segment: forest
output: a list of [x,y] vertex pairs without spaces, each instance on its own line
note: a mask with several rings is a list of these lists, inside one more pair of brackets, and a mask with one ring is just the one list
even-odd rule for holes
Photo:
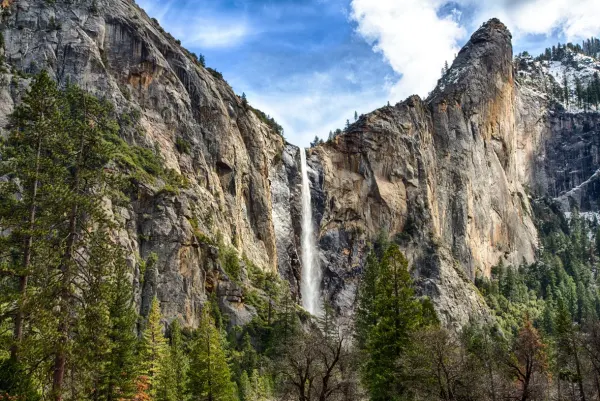
[[[534,210],[541,241],[536,263],[494,267],[490,278],[479,275],[474,282],[489,308],[489,315],[458,330],[442,327],[430,300],[420,295],[411,275],[412,269],[397,243],[384,233],[373,242],[364,267],[353,320],[344,320],[327,304],[323,316],[312,317],[296,304],[285,281],[262,271],[216,239],[214,243],[225,270],[244,287],[244,299],[258,310],[250,325],[233,327],[219,308],[214,292],[203,307],[199,327],[191,330],[175,320],[165,327],[158,298],[153,300],[146,314],[139,312],[134,301],[131,268],[125,246],[118,241],[119,221],[112,216],[110,205],[129,202],[135,183],[159,176],[171,192],[186,184],[175,172],[164,170],[159,156],[151,150],[130,145],[121,139],[120,132],[132,120],[118,115],[110,103],[71,84],[61,89],[44,72],[32,79],[32,86],[10,118],[10,134],[1,143],[0,222],[3,232],[0,241],[0,400],[209,400],[213,401],[310,400],[591,400],[600,398],[600,299],[597,267],[600,260],[600,226],[596,216],[574,212],[567,219],[550,199],[535,199]],[[156,255],[137,261],[141,273],[155,270]]]
[[[551,99],[562,103],[569,106],[570,104],[586,111],[597,110],[600,103],[600,76],[595,71],[589,82],[582,82],[581,78],[576,75],[571,79],[564,73],[561,82],[552,82],[551,86],[548,90]],[[536,61],[560,61],[563,65],[571,67],[577,72],[580,68],[574,56],[578,54],[591,57],[597,60],[600,56],[600,39],[592,37],[579,44],[568,43],[564,44],[559,43],[549,48],[546,48],[544,52],[535,58]],[[520,53],[521,57],[529,56],[528,52]]]

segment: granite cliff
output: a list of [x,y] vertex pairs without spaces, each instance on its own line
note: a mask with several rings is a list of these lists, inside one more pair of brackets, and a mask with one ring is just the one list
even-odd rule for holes
[[[279,273],[298,297],[300,274],[300,183],[299,148],[285,142],[274,124],[236,95],[219,73],[205,67],[131,0],[32,1],[8,0],[2,3],[0,54],[0,126],[5,127],[6,119],[26,89],[32,74],[46,69],[61,86],[72,81],[114,103],[124,141],[159,156],[166,172],[186,184],[174,188],[164,174],[137,182],[128,204],[111,206],[115,217],[124,227],[118,238],[129,251],[137,299],[143,315],[155,294],[168,321],[177,318],[189,326],[197,326],[201,305],[214,293],[233,324],[245,324],[256,311],[246,303],[243,288],[226,274],[221,257],[224,249],[232,249],[241,261],[243,272],[253,265],[264,271]],[[313,148],[308,153],[314,220],[317,226],[324,294],[341,313],[351,313],[361,267],[370,242],[383,231],[399,243],[408,256],[421,293],[432,298],[444,323],[460,326],[473,314],[487,315],[485,303],[471,281],[478,275],[489,275],[491,267],[501,260],[514,265],[533,260],[538,242],[530,204],[532,195],[547,194],[557,197],[585,185],[600,166],[597,146],[598,114],[565,111],[540,88],[549,75],[531,59],[521,69],[513,59],[510,33],[501,22],[492,19],[475,33],[426,100],[413,96],[403,102],[382,108],[362,117],[335,140]],[[575,197],[582,206],[596,208],[594,196]],[[586,161],[583,167],[570,162],[570,153]],[[564,140],[575,130],[579,139]],[[558,164],[568,168],[559,173]]]

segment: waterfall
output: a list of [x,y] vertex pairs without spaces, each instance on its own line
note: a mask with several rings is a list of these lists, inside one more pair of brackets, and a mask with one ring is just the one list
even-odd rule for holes
[[309,312],[314,315],[319,315],[321,311],[320,293],[321,275],[317,249],[316,251],[315,236],[312,216],[311,195],[308,176],[305,148],[300,148],[301,162],[302,188],[301,192],[302,202],[302,220],[301,224],[302,234],[301,242],[302,254],[302,266],[301,291],[303,307]]

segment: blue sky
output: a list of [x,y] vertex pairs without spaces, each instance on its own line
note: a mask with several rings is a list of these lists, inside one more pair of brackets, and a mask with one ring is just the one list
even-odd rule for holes
[[395,103],[414,93],[425,97],[434,86],[445,60],[452,61],[453,56],[480,24],[493,16],[501,18],[513,32],[515,53],[526,49],[535,55],[549,45],[568,40],[576,41],[592,35],[600,36],[600,0],[457,0],[449,2],[442,0],[157,0],[138,0],[138,4],[154,17],[188,49],[205,56],[207,65],[220,71],[238,94],[244,92],[252,105],[273,116],[284,127],[286,138],[292,143],[306,146],[315,135],[326,137],[329,131],[342,127],[347,119],[352,119],[355,112],[366,113],[389,102]]

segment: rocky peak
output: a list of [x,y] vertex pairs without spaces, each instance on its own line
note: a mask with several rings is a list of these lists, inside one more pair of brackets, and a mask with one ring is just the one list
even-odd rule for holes
[[[199,311],[209,294],[215,294],[235,325],[250,321],[255,310],[244,302],[244,292],[229,277],[218,246],[265,270],[278,271],[297,295],[301,268],[299,247],[300,225],[300,176],[298,148],[286,143],[259,114],[243,103],[219,73],[204,66],[130,0],[32,1],[8,2],[0,24],[5,43],[0,53],[6,61],[0,69],[0,123],[5,120],[28,85],[30,74],[46,68],[58,82],[73,81],[115,103],[125,141],[155,154],[170,172],[184,177],[188,186],[170,189],[162,179],[140,185],[128,204],[112,206],[115,218],[124,224],[118,239],[128,248],[137,298],[143,313],[154,296],[159,298],[164,316],[194,327],[198,323]],[[538,239],[525,186],[548,190],[558,183],[569,189],[586,180],[600,158],[589,128],[595,121],[569,117],[562,111],[549,107],[548,96],[526,83],[525,75],[515,82],[510,31],[495,18],[476,31],[426,101],[416,96],[365,115],[347,133],[311,150],[308,155],[314,218],[318,228],[324,294],[339,311],[351,313],[369,243],[384,230],[406,252],[421,294],[431,296],[443,322],[460,327],[473,315],[486,315],[485,303],[471,282],[478,276],[486,276],[499,261],[514,265],[533,260]],[[586,172],[571,174],[576,166],[560,158],[564,148],[582,160],[591,156]],[[562,140],[575,127],[582,132],[574,144]],[[567,163],[570,179],[558,179],[557,166]],[[154,253],[157,261],[144,272],[140,266]],[[539,77],[548,77],[551,66],[538,65]]]
[[322,190],[321,233],[322,258],[326,272],[326,284],[336,305],[347,304],[355,287],[356,271],[351,266],[360,266],[368,242],[384,228],[398,242],[411,261],[421,291],[434,299],[442,320],[460,325],[472,314],[485,314],[485,308],[469,280],[490,274],[490,269],[500,261],[514,265],[533,260],[537,243],[537,234],[532,221],[528,198],[519,179],[516,89],[513,70],[511,34],[499,20],[493,18],[475,32],[427,100],[413,96],[393,107],[385,107],[366,115],[345,134],[314,150],[313,167],[324,178],[313,186]]
[[512,82],[513,77],[512,66],[512,50],[511,35],[506,26],[497,19],[491,19],[480,27],[471,37],[467,43],[460,51],[449,69],[439,81],[436,88],[429,97],[429,102],[437,103],[445,99],[455,99],[465,106],[472,104],[476,106],[484,103],[486,98],[493,99],[498,95],[504,84]]

